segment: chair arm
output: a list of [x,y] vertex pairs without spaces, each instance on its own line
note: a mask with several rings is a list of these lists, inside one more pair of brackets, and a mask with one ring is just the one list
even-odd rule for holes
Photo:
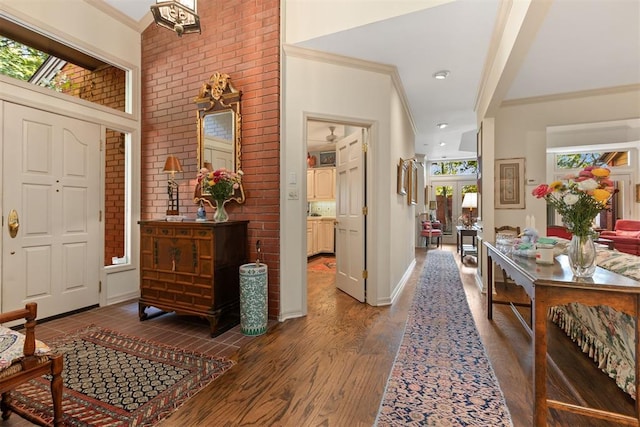
[[0,313],[0,323],[3,323],[21,319],[25,319],[25,340],[23,353],[25,357],[32,356],[34,355],[36,346],[35,343],[35,330],[37,311],[37,303],[27,303],[24,309],[20,309],[4,313]]

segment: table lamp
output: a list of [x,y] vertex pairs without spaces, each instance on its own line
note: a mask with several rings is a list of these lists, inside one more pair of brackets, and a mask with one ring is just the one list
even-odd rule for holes
[[461,207],[464,209],[467,208],[469,209],[469,217],[470,223],[473,223],[473,209],[478,207],[477,206],[477,193],[465,193],[464,196]]
[[430,215],[432,218],[432,219],[436,217],[436,215],[432,214],[434,213],[432,212],[437,210],[437,201],[431,200],[433,201],[429,201],[429,207]]
[[171,174],[168,180],[168,185],[167,189],[169,198],[168,203],[168,208],[166,212],[167,216],[179,215],[179,187],[175,179],[175,172],[183,172],[180,162],[176,156],[169,155],[166,160],[163,171]]

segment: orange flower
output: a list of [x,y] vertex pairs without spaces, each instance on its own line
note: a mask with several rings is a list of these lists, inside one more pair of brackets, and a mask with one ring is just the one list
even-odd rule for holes
[[594,176],[602,178],[605,178],[609,176],[611,171],[605,168],[594,168],[596,169],[592,169],[591,172]]
[[611,195],[612,194],[608,191],[604,189],[596,189],[594,190],[593,191],[593,196],[598,202],[602,202],[603,203],[607,201]]

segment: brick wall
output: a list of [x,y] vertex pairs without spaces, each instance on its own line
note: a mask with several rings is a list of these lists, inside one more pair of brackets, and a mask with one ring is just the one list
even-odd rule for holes
[[[107,130],[105,148],[105,210],[104,214],[105,232],[104,265],[111,265],[113,257],[124,257],[125,227],[125,166],[124,135],[118,131]],[[72,64],[68,63],[61,69],[61,75],[65,75],[71,84],[64,86],[63,92],[69,95],[80,98],[121,111],[125,111],[125,89],[126,75],[123,70],[110,66],[91,71]]]
[[162,171],[167,154],[176,155],[181,161],[184,173],[175,175],[180,185],[180,213],[195,217],[197,207],[192,201],[197,167],[196,106],[193,101],[200,87],[216,71],[229,74],[235,87],[242,91],[241,109],[242,117],[242,164],[246,203],[241,206],[231,202],[226,206],[232,220],[249,220],[249,236],[250,258],[256,259],[255,243],[261,240],[262,260],[269,265],[269,316],[277,317],[279,309],[279,187],[280,31],[279,0],[246,0],[232,1],[210,0],[197,3],[203,34],[189,34],[179,37],[173,32],[152,24],[142,34],[142,62],[141,219],[163,218],[167,208],[166,175]]

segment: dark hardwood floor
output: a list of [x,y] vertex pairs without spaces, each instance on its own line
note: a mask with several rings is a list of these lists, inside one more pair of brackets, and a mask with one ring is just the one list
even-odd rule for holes
[[[332,275],[323,267],[308,269],[308,313],[307,317],[281,322],[271,322],[268,333],[258,337],[245,337],[235,328],[212,340],[208,335],[208,324],[198,319],[167,314],[142,322],[137,318],[137,305],[134,301],[96,309],[37,325],[37,337],[44,340],[90,324],[96,324],[148,339],[212,354],[227,356],[237,361],[237,365],[191,399],[160,425],[167,426],[372,426],[402,336],[407,315],[427,251],[419,247],[416,251],[417,265],[404,291],[394,305],[389,307],[373,307],[357,302],[335,288]],[[486,300],[475,283],[475,265],[461,263],[456,253],[470,308],[505,397],[516,427],[532,425],[532,360],[531,339],[508,306],[494,306],[494,321],[486,320]],[[596,406],[632,408],[632,401],[585,356],[557,329],[549,338],[550,354],[568,377],[576,377],[574,387],[585,401],[594,401]],[[571,419],[563,414],[553,414],[549,424],[561,426],[611,425],[583,419]],[[559,375],[550,375],[549,383],[554,393],[571,394]],[[511,299],[523,298],[515,287],[497,285],[498,295]],[[6,427],[31,425],[14,416],[3,423]],[[455,253],[455,245],[442,248]],[[527,308],[520,308],[524,317],[528,318]]]

